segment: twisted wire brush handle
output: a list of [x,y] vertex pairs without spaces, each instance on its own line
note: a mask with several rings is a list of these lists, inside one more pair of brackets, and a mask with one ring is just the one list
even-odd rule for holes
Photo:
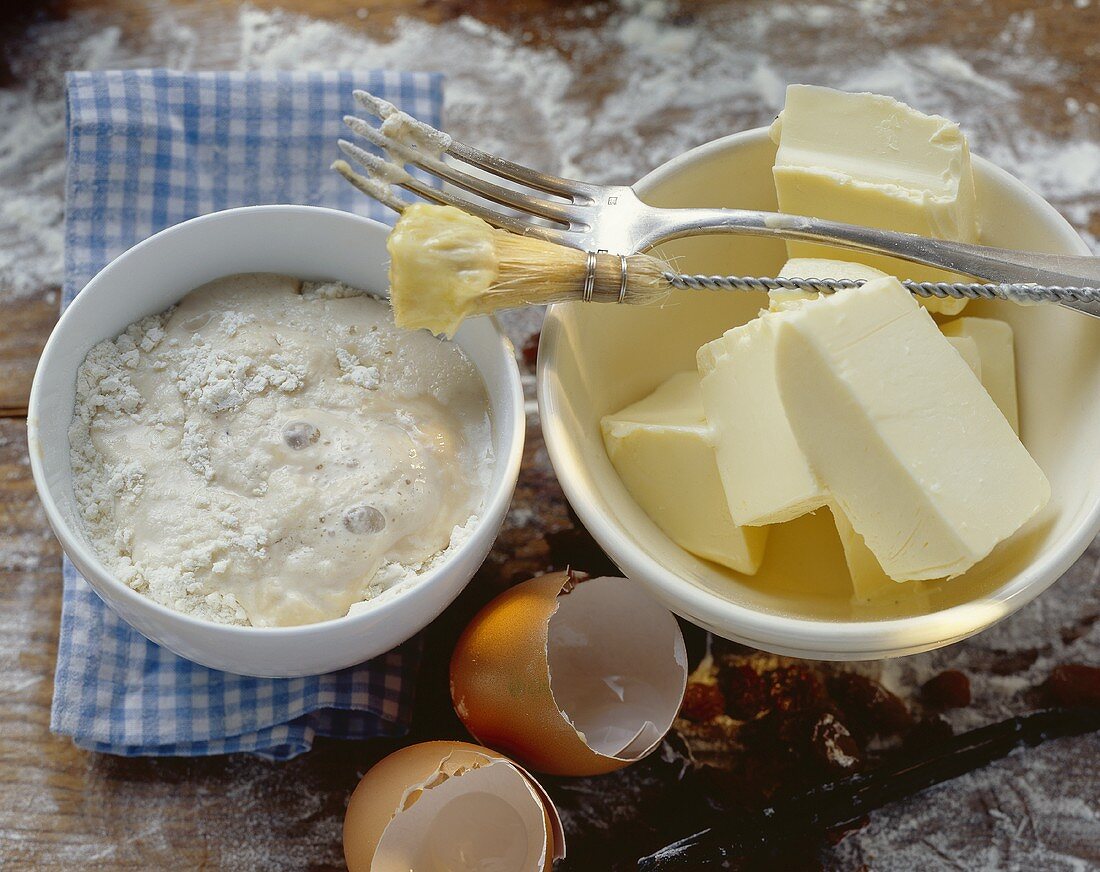
[[[915,296],[925,297],[975,299],[997,299],[1018,302],[1055,302],[1100,304],[1100,288],[1080,287],[1043,286],[1018,283],[968,283],[918,282],[906,280],[901,283]],[[849,280],[749,277],[681,274],[669,271],[662,274],[672,287],[677,289],[755,291],[786,290],[829,293],[861,286],[864,280]]]

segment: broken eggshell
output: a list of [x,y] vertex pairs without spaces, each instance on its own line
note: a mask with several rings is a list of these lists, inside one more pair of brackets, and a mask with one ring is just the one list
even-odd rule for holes
[[460,872],[495,869],[523,872],[549,872],[554,860],[566,856],[561,822],[550,799],[529,774],[507,758],[488,749],[463,742],[437,741],[408,746],[386,757],[367,772],[351,796],[344,821],[344,854],[350,872]]
[[628,579],[607,577],[581,581],[580,576],[563,571],[518,584],[495,598],[473,619],[460,638],[451,660],[451,695],[457,713],[476,740],[508,754],[534,770],[557,775],[594,775],[613,771],[638,760],[656,748],[674,720],[683,698],[688,672],[685,644],[674,616]]

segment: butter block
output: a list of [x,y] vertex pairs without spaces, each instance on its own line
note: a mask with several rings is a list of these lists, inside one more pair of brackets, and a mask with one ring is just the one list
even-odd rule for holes
[[[815,86],[792,85],[787,88],[785,108],[771,130],[778,147],[773,173],[780,211],[955,241],[978,242],[979,233],[975,190],[967,142],[958,125],[940,116],[923,114],[892,98],[866,93],[848,93]],[[891,275],[929,281],[958,281],[965,277],[891,257],[865,254],[812,243],[787,242],[789,257],[842,258],[859,261]],[[921,303],[932,311],[955,315],[965,306],[966,300],[928,298]]]
[[[779,271],[778,278],[801,278],[851,280],[870,280],[888,275],[875,268],[856,262],[825,258],[813,258],[799,257],[789,259]],[[774,290],[768,292],[771,311],[778,311],[785,307],[785,304],[801,300],[818,298],[820,294],[816,292],[788,290]]]
[[954,339],[969,338],[975,345],[981,362],[980,377],[982,383],[1011,426],[1014,432],[1019,433],[1019,421],[1015,366],[1013,329],[1009,324],[1001,320],[975,317],[962,317],[943,324],[941,330],[945,336]]
[[1048,481],[977,378],[943,336],[932,319],[895,278],[883,278],[840,294],[825,296],[772,316],[776,321],[775,362],[778,391],[791,431],[814,473],[890,577],[899,581],[952,577],[966,571],[1043,508],[1051,495]]
[[[792,258],[787,261],[778,273],[779,278],[817,278],[859,280],[867,281],[887,276],[882,271],[859,263],[821,258]],[[967,331],[963,322],[989,319],[961,318],[949,323],[956,324],[950,331],[946,329],[947,325],[942,325],[941,330],[977,376],[982,379],[981,356],[977,342]],[[780,311],[803,300],[818,298],[821,294],[807,291],[787,290],[769,290],[770,311]],[[1000,344],[994,340],[994,336],[987,333],[983,338],[994,346],[991,357],[1000,359]],[[1014,371],[1011,395],[1015,403]],[[1011,328],[1008,328],[1009,348],[1011,353]]]
[[603,437],[608,456],[632,496],[660,529],[681,547],[695,555],[749,575],[755,573],[763,559],[768,531],[766,527],[738,527],[730,517],[701,400],[700,378],[697,372],[684,372],[671,377],[646,398],[602,419]]
[[718,467],[732,519],[738,525],[763,525],[784,522],[826,505],[827,494],[809,464],[792,431],[777,387],[775,349],[776,330],[787,312],[767,312],[700,348],[697,354],[704,411],[712,432]]
[[[833,504],[830,508],[842,546],[853,589],[853,598],[857,602],[866,604],[897,595],[897,583],[887,575],[860,535],[853,528],[839,507]],[[886,276],[880,271],[858,263],[822,259],[800,258],[787,261],[779,276],[820,277],[870,280]],[[977,344],[970,336],[947,336],[949,343],[960,355],[974,374],[981,379],[981,360]],[[793,291],[769,292],[773,310],[783,310],[791,301],[818,298],[819,294]]]
[[[840,508],[834,504],[830,508],[843,549],[846,563],[852,583],[854,600],[859,603],[867,604],[898,595],[897,587],[899,583],[890,578],[882,568],[878,560],[866,545],[861,535],[856,532]],[[976,342],[971,338],[962,336],[954,337],[948,336],[947,340],[977,377],[981,379],[981,360]],[[907,590],[906,596],[913,596]],[[909,581],[910,585],[919,583]]]
[[841,542],[852,585],[852,601],[858,605],[864,606],[902,598],[913,608],[929,609],[929,597],[921,582],[896,582],[887,575],[860,535],[854,529],[841,510],[834,505],[830,507],[839,538]]
[[964,336],[946,336],[948,342],[960,355],[974,374],[981,382],[982,378],[982,363],[978,345],[972,338]]
[[[860,535],[853,528],[841,509],[834,504],[829,507],[840,539],[853,588],[853,598],[857,602],[866,604],[897,595],[897,583],[887,575]],[[871,280],[886,277],[885,273],[868,266],[848,261],[808,258],[796,258],[788,261],[780,272],[780,276]],[[977,345],[973,339],[963,336],[948,337],[948,341],[980,379],[981,362]],[[818,298],[819,294],[791,291],[769,292],[774,310],[780,310],[793,300]]]
[[866,545],[861,535],[856,532],[841,509],[835,505],[830,507],[842,546],[852,583],[854,599],[860,602],[868,602],[889,594],[898,584],[885,573],[875,556]]

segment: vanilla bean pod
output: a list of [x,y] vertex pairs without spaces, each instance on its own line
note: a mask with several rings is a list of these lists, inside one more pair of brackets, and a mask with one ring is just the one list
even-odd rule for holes
[[972,771],[1004,757],[1017,748],[1038,745],[1050,739],[1079,735],[1100,730],[1100,706],[1075,708],[1055,708],[1004,720],[953,737],[934,748],[909,753],[876,769],[795,793],[756,813],[716,818],[710,825],[639,860],[638,872],[662,872],[687,869],[737,869],[758,863],[796,839],[850,825],[876,809]]

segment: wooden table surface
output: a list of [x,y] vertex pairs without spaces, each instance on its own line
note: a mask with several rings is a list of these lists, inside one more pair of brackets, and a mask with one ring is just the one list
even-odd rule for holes
[[[0,868],[231,869],[342,869],[339,832],[346,798],[363,771],[390,747],[386,742],[318,742],[313,752],[281,765],[240,757],[190,760],[122,759],[83,752],[48,730],[60,597],[60,553],[37,502],[28,466],[24,418],[35,361],[57,315],[57,275],[44,268],[39,286],[16,290],[0,288],[0,639]],[[891,40],[905,40],[905,50],[946,48],[965,58],[967,47],[1025,43],[1050,71],[1010,82],[1017,112],[1055,138],[1085,131],[1100,142],[1096,111],[1100,73],[1100,2],[1096,0],[997,0],[988,4],[922,3],[918,14],[936,26],[913,26],[918,9],[899,2],[829,0],[816,4],[794,4],[795,28],[816,27],[813,37],[837,53],[858,51],[850,25],[865,13],[880,29],[866,61]],[[523,45],[575,75],[573,89],[587,76],[594,93],[612,94],[615,55],[652,21],[669,28],[690,26],[695,15],[759,16],[776,0],[684,3],[643,9],[642,4],[580,3],[545,0],[500,3],[493,0],[261,0],[249,14],[270,16],[277,6],[310,19],[276,19],[283,32],[327,21],[385,44],[413,20],[448,33],[485,37],[484,23],[517,53]],[[99,33],[110,43],[109,51],[83,63],[147,65],[163,60],[144,46],[171,46],[167,63],[235,67],[235,44],[223,35],[245,14],[227,0],[79,0],[47,5],[29,31],[22,20],[3,22],[5,91],[16,96],[58,94],[57,67],[44,58],[68,40],[88,47]],[[421,737],[463,734],[446,702],[444,655],[467,615],[503,586],[568,562],[599,572],[607,561],[573,520],[549,466],[533,412],[515,509],[491,557],[466,594],[431,631],[430,657],[421,679],[414,734]],[[660,120],[633,125],[617,181],[628,181],[666,155]],[[1081,231],[1100,236],[1100,210],[1093,178],[1085,202],[1070,192],[1062,202]],[[764,103],[728,106],[728,130],[762,123],[775,108]],[[559,158],[520,130],[520,157],[554,170]],[[987,52],[968,72],[944,65],[944,90],[961,89],[961,78],[986,75],[993,62]],[[520,349],[537,338],[537,315],[509,318],[508,327]],[[1090,583],[1079,596],[1086,635],[1097,610]],[[563,91],[562,101],[586,101],[590,112],[611,111],[610,102]],[[56,136],[41,158],[43,173],[64,159]],[[607,42],[607,54],[577,48],[586,33]],[[1036,840],[1059,841],[1058,831],[1020,835],[1025,849]],[[570,787],[575,792],[614,790],[621,780]],[[927,868],[971,868],[967,860],[937,860]],[[711,136],[703,125],[685,136],[687,146]],[[996,100],[991,99],[985,137],[997,126]],[[573,165],[595,173],[597,159],[581,157]],[[873,868],[904,868],[881,856]],[[647,164],[637,157],[651,147],[657,153]],[[1095,756],[1096,744],[1082,743],[1079,751]],[[570,868],[596,868],[577,856]],[[1096,795],[1076,797],[1095,810]],[[529,378],[533,355],[526,354],[522,365]],[[822,862],[846,868],[839,854]],[[1096,780],[1068,790],[1092,791]],[[1100,845],[1090,859],[1100,867]],[[288,55],[271,63],[294,63]]]

